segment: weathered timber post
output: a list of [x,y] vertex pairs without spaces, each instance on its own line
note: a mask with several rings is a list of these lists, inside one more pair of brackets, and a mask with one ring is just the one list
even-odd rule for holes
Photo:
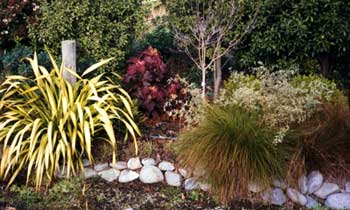
[[[68,68],[73,71],[76,72],[76,59],[77,61],[76,53],[76,41],[74,40],[66,40],[62,41],[62,61],[65,67]],[[75,85],[76,81],[76,77],[69,72],[65,70],[63,72],[63,77],[69,81],[72,85]]]

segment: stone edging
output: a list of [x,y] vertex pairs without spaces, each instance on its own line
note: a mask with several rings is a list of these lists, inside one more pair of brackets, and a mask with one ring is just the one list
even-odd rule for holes
[[[168,185],[178,187],[182,187],[186,190],[200,189],[206,191],[211,190],[208,184],[198,182],[196,177],[204,171],[198,172],[194,171],[193,174],[184,168],[176,168],[173,163],[166,161],[162,161],[158,163],[152,158],[143,158],[142,161],[139,157],[129,158],[128,162],[120,161],[115,164],[100,163],[90,167],[89,160],[83,160],[84,168],[84,178],[100,177],[108,182],[112,182],[117,181],[121,183],[127,183],[139,179],[142,183],[151,184],[164,182]],[[248,187],[249,191],[261,197],[263,202],[281,206],[285,204],[288,199],[294,203],[309,208],[313,208],[324,205],[333,209],[350,209],[350,182],[345,183],[345,189],[342,189],[336,184],[324,181],[323,175],[318,171],[313,171],[307,176],[301,176],[298,181],[298,189],[288,187],[284,181],[276,179],[272,182],[272,187],[268,189],[263,189],[262,185],[255,183],[251,183]]]

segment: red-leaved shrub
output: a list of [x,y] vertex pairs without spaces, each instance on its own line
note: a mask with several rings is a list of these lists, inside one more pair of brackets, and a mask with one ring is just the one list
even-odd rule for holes
[[173,98],[175,97],[179,99],[184,98],[189,94],[186,91],[178,78],[171,78],[167,70],[167,66],[163,61],[161,56],[158,50],[148,46],[148,48],[136,56],[129,59],[126,73],[124,76],[124,81],[127,87],[128,91],[133,97],[137,98],[140,110],[145,112],[151,117],[157,116],[163,112],[163,108],[165,103],[170,97]]

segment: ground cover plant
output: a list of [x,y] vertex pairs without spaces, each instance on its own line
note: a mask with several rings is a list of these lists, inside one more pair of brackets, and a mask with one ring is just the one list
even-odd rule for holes
[[[116,149],[118,142],[118,137],[123,136],[127,140],[128,136],[132,136],[137,154],[136,136],[140,134],[138,128],[133,119],[132,102],[128,94],[117,84],[108,79],[103,78],[102,74],[87,80],[86,76],[110,60],[104,60],[88,68],[81,77],[63,66],[59,68],[51,56],[53,68],[50,72],[38,64],[37,54],[33,59],[28,59],[31,65],[36,78],[32,79],[21,76],[10,76],[1,84],[0,115],[0,142],[3,148],[0,166],[0,177],[10,185],[21,172],[25,170],[27,175],[27,183],[35,176],[35,185],[38,190],[44,180],[49,182],[56,176],[59,171],[64,173],[69,178],[72,174],[77,175],[79,171],[83,169],[82,160],[84,155],[93,163],[92,148],[92,141],[107,141],[112,148],[112,162],[116,161]],[[75,87],[64,79],[62,75],[63,70],[69,71],[78,79]],[[113,126],[121,126],[124,131],[116,136]]]

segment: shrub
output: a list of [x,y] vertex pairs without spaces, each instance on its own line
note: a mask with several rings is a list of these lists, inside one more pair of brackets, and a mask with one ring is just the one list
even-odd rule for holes
[[264,120],[273,126],[280,127],[287,127],[293,123],[301,123],[313,114],[317,106],[322,100],[329,101],[343,94],[336,88],[336,84],[321,77],[315,76],[297,76],[294,71],[283,71],[271,72],[263,67],[256,69],[256,74],[252,76],[241,73],[234,72],[226,83],[222,94],[216,103],[224,104],[228,104],[232,103],[247,107],[253,110],[261,110],[264,114]]
[[218,195],[219,199],[224,202],[228,202],[236,196],[246,194],[248,183],[252,181],[256,181],[268,185],[271,177],[280,175],[281,171],[281,159],[274,143],[273,144],[274,132],[270,126],[260,121],[261,114],[255,111],[248,111],[235,104],[231,104],[226,106],[218,105],[206,106],[203,118],[197,127],[181,134],[179,141],[175,143],[176,152],[180,162],[183,166],[193,169],[199,168],[203,168],[208,176],[206,181],[212,186],[211,190]]
[[[34,53],[30,48],[23,45],[21,45],[17,44],[13,49],[7,51],[2,55],[0,55],[0,62],[2,65],[2,69],[1,69],[3,78],[6,75],[18,75],[27,76],[25,77],[33,76],[33,72],[29,63],[24,61],[25,56],[26,57],[32,57]],[[38,59],[39,63],[47,68],[52,68],[52,67],[49,61],[49,57],[46,52],[42,52],[38,53]]]
[[43,67],[38,65],[36,53],[33,59],[28,59],[32,66],[35,78],[31,79],[21,76],[9,76],[1,86],[0,117],[0,142],[3,146],[2,159],[0,165],[0,177],[8,181],[9,186],[22,170],[26,170],[28,182],[34,172],[35,176],[35,185],[38,190],[45,176],[49,183],[58,171],[64,171],[68,178],[71,174],[75,174],[83,168],[82,157],[86,156],[92,163],[93,161],[91,145],[93,141],[102,140],[108,141],[113,149],[112,162],[115,162],[117,142],[113,125],[124,127],[125,141],[131,135],[134,141],[137,154],[136,135],[140,133],[133,119],[133,114],[131,110],[132,103],[128,94],[118,85],[109,80],[102,79],[103,75],[99,75],[89,80],[83,77],[109,61],[105,60],[92,66],[85,71],[82,78],[72,72],[78,80],[74,87],[62,77],[63,67],[58,68],[54,60],[50,59],[54,68],[49,72]]
[[180,78],[171,78],[167,71],[166,64],[162,60],[161,56],[157,49],[149,47],[138,55],[129,59],[128,64],[127,71],[124,77],[124,81],[126,84],[131,95],[137,98],[141,110],[148,113],[151,116],[156,116],[162,113],[165,102],[170,98],[174,98],[183,99],[187,96],[187,92],[183,88],[179,79]]
[[338,177],[341,175],[350,176],[350,171],[349,167],[350,161],[350,156],[349,152],[350,142],[350,111],[344,97],[335,101],[322,103],[319,107],[317,111],[312,117],[301,124],[293,126],[286,136],[282,146],[290,150],[293,155],[290,160],[289,171],[289,175],[294,178],[298,176],[307,169],[314,169],[321,170],[330,175],[335,175]]
[[141,26],[144,17],[144,13],[141,0],[112,0],[108,1],[102,0],[87,1],[75,0],[65,1],[67,0],[57,0],[53,1],[43,1],[40,6],[40,22],[29,26],[30,32],[30,36],[39,46],[45,43],[49,48],[55,52],[59,52],[61,41],[67,39],[74,39],[78,41],[80,48],[80,57],[93,57],[96,61],[106,57],[116,57],[115,62],[109,63],[108,70],[114,71],[118,67],[123,67],[125,57],[129,52],[131,48],[131,43]]
[[26,27],[29,23],[36,22],[37,18],[37,14],[39,10],[38,1],[36,0],[25,0],[27,1],[19,0],[4,0],[0,2],[0,49],[7,49],[9,48],[18,41],[24,42],[24,43],[28,44],[28,36]]
[[166,59],[170,57],[172,53],[171,54],[171,49],[176,49],[176,45],[175,44],[173,35],[169,29],[170,28],[168,28],[164,26],[159,26],[157,27],[151,31],[146,33],[143,39],[142,39],[137,47],[138,48],[144,49],[149,46],[152,46],[160,51],[161,53]]

